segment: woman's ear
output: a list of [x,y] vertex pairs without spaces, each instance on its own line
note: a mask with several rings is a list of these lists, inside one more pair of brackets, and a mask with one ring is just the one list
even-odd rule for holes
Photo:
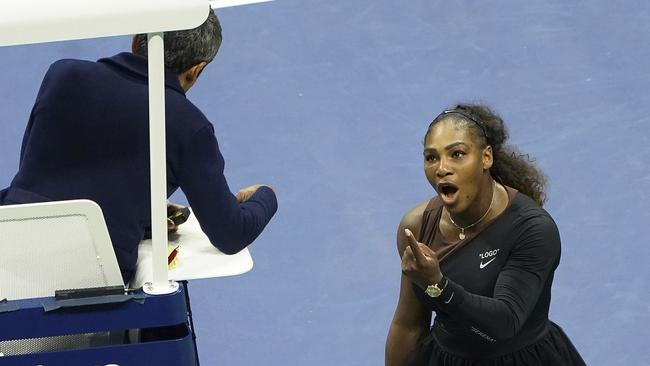
[[483,151],[482,157],[483,165],[483,170],[487,170],[491,168],[493,164],[493,152],[492,147],[488,145]]

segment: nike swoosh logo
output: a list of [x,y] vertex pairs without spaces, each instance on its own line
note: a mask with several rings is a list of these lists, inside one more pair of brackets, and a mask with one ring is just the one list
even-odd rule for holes
[[481,260],[480,265],[480,269],[482,269],[486,267],[488,265],[493,261],[497,258],[496,257],[484,263]]

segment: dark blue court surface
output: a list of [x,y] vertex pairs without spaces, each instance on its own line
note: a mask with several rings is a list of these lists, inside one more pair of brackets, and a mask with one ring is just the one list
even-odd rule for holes
[[[555,278],[551,316],[569,335],[590,366],[650,365],[650,243],[648,239],[650,170],[650,4],[643,1],[499,1],[279,0],[271,3],[220,10],[225,40],[217,59],[205,72],[189,96],[213,122],[227,163],[226,173],[233,190],[254,183],[270,183],[278,190],[280,210],[266,231],[251,248],[256,265],[251,273],[233,278],[192,281],[190,287],[203,365],[382,365],[385,338],[398,295],[400,268],[394,240],[398,220],[411,207],[434,194],[422,173],[421,142],[428,123],[441,110],[459,101],[484,101],[500,112],[510,127],[512,142],[533,156],[550,178],[548,209],[561,229],[563,244],[562,262]],[[3,132],[0,136],[0,185],[7,185],[16,170],[22,133],[40,81],[49,64],[61,57],[93,59],[128,49],[129,37],[0,48],[0,118]]]

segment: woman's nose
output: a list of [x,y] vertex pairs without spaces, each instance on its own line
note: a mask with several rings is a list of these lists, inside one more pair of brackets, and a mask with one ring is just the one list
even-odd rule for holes
[[445,159],[441,159],[438,166],[436,173],[438,177],[443,177],[451,173],[449,169]]

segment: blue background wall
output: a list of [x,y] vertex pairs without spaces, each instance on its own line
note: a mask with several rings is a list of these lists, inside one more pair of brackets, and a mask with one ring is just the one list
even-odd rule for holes
[[[385,338],[397,298],[400,270],[393,236],[401,216],[411,207],[434,194],[422,174],[421,143],[428,122],[443,109],[459,101],[480,101],[493,106],[509,124],[512,142],[535,157],[550,178],[548,210],[559,224],[563,241],[563,258],[555,279],[551,317],[565,329],[590,365],[650,365],[650,310],[650,251],[645,226],[649,220],[650,101],[649,86],[650,5],[642,1],[499,1],[280,0],[272,3],[220,10],[225,39],[219,55],[188,95],[215,124],[232,190],[254,183],[272,183],[279,195],[280,211],[251,249],[256,264],[252,272],[240,277],[192,281],[191,292],[203,365],[381,365]],[[42,76],[51,62],[64,57],[94,59],[129,49],[129,37],[0,48],[0,153],[0,185],[7,186],[16,170],[22,133]]]

